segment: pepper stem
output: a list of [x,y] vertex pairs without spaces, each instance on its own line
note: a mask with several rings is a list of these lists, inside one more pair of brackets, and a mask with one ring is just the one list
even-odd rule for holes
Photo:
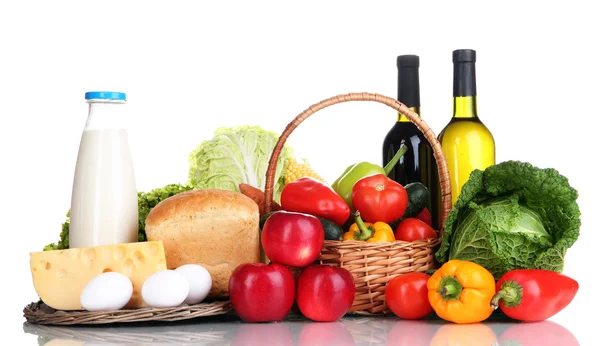
[[355,240],[359,240],[364,241],[369,239],[373,236],[374,232],[374,229],[370,226],[368,226],[365,224],[360,216],[360,212],[356,211],[354,215],[356,224],[358,226],[359,230],[360,231],[355,232]]
[[402,144],[398,151],[397,151],[392,159],[384,166],[385,175],[388,176],[391,171],[396,164],[397,164],[401,157],[405,154],[408,149],[404,144]]
[[462,284],[454,277],[443,277],[441,281],[440,286],[437,292],[441,295],[444,301],[453,300],[457,300],[460,298],[463,288]]
[[513,280],[509,280],[502,283],[500,289],[493,297],[490,304],[492,309],[497,309],[500,302],[507,307],[515,307],[521,304],[522,299],[523,287],[517,282]]

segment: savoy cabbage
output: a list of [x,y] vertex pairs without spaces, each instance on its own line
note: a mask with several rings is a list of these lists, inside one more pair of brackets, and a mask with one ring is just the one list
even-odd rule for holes
[[580,211],[576,201],[578,196],[577,191],[569,185],[568,180],[554,169],[540,169],[528,163],[516,161],[506,161],[490,167],[484,171],[476,170],[471,173],[444,225],[444,231],[440,248],[436,254],[436,259],[441,263],[454,259],[466,260],[478,263],[488,269],[497,279],[509,270],[524,268],[537,268],[562,272],[566,252],[578,238],[580,225]]

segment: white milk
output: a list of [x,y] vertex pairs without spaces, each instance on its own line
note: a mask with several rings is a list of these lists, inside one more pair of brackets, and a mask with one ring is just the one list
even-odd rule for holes
[[[126,130],[118,127],[106,126],[108,123],[91,120],[92,116],[101,117],[106,120],[107,112],[113,113],[111,107],[118,107],[117,104],[95,104],[90,103],[90,114],[81,138],[74,178],[71,203],[69,240],[71,248],[111,245],[123,243],[137,242],[138,226],[138,201],[132,160]],[[91,107],[103,107],[95,112]]]

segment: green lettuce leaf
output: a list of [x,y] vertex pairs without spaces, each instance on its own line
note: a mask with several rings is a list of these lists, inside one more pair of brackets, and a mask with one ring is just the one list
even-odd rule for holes
[[436,253],[436,259],[442,263],[452,259],[461,259],[475,262],[485,267],[497,278],[510,270],[522,268],[538,268],[562,272],[566,252],[578,238],[580,225],[580,211],[576,201],[578,196],[577,191],[569,185],[568,180],[553,168],[541,169],[527,163],[516,161],[507,161],[488,168],[484,171],[478,170],[473,171],[445,223],[440,249]]
[[[239,184],[243,183],[251,185],[264,191],[266,179],[266,173],[269,161],[274,148],[279,138],[279,134],[265,130],[260,127],[246,125],[233,128],[221,127],[215,132],[214,137],[201,143],[189,156],[190,167],[187,185],[197,189],[213,188],[230,190],[239,192]],[[291,148],[285,144],[279,157],[276,168],[274,187],[274,200],[279,202],[283,183],[282,174],[284,163],[293,154]]]

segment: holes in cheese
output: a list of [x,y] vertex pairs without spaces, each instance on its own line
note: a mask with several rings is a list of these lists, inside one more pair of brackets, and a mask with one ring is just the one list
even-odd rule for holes
[[80,303],[80,296],[84,288],[91,279],[104,272],[113,271],[126,275],[133,283],[134,294],[125,308],[137,308],[146,306],[141,297],[141,288],[146,278],[155,272],[166,269],[166,260],[162,241],[153,241],[87,248],[81,248],[30,253],[30,265],[35,289],[42,300],[49,306],[58,310],[82,310],[83,308]]

